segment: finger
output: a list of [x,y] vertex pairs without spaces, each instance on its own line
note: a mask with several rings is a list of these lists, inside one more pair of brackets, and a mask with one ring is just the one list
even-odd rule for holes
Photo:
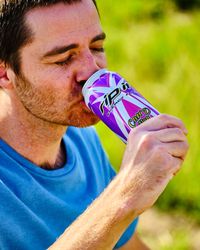
[[153,117],[150,119],[141,124],[138,128],[138,130],[142,130],[153,131],[162,130],[162,129],[178,127],[179,128],[183,131],[184,134],[186,134],[188,133],[186,128],[182,121],[179,119],[175,117],[168,115],[164,114],[160,114],[160,115]]
[[178,142],[164,143],[164,146],[168,153],[174,157],[180,158],[180,159],[184,160],[188,151],[188,149],[189,147],[187,142],[185,141],[181,142]]
[[183,164],[183,160],[180,158],[176,157],[172,157],[171,159],[172,163],[172,166],[170,171],[173,176],[174,176],[180,171],[181,167]]
[[185,135],[181,129],[179,128],[165,128],[167,129],[157,130],[159,131],[149,132],[153,135],[161,142],[166,142],[164,143],[171,142],[178,142],[185,141],[187,140]]

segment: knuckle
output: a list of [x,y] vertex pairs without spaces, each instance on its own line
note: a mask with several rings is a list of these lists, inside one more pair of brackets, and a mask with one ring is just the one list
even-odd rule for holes
[[184,139],[184,137],[185,137],[183,132],[180,128],[176,127],[177,128],[173,128],[175,133],[179,138]]
[[150,133],[143,135],[141,141],[141,146],[148,149],[151,148],[155,140],[155,137]]
[[183,127],[184,125],[181,119],[171,115],[165,114],[161,114],[158,116],[161,121],[167,124],[169,123],[169,125],[178,124],[179,124],[179,126]]
[[161,121],[165,121],[169,119],[169,115],[165,114],[161,114],[158,116]]
[[175,128],[174,129],[175,133],[179,135],[183,135],[183,133],[181,129],[177,127]]

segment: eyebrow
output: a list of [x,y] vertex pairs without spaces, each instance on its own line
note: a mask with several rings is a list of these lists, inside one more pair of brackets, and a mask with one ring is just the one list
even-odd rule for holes
[[[43,55],[42,58],[50,57],[53,56],[57,55],[62,54],[72,49],[78,48],[80,46],[77,44],[71,44],[67,46],[61,46],[59,47],[57,46],[52,49]],[[100,40],[104,40],[106,39],[106,35],[104,32],[94,37],[91,41],[91,43],[93,43]]]
[[106,38],[106,34],[104,32],[94,37],[91,41],[91,43],[93,43],[100,40],[105,40]]

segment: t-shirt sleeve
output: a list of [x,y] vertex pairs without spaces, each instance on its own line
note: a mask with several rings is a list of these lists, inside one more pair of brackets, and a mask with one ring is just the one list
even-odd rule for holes
[[117,249],[121,247],[125,244],[131,239],[134,234],[135,233],[138,222],[139,219],[137,217],[129,226],[119,240],[115,246],[114,249]]
[[[101,145],[100,141],[98,137],[96,137],[96,140],[99,146],[99,150],[101,151],[101,162],[103,163],[104,167],[104,172],[107,183],[108,184],[111,182],[116,175],[116,172],[113,167],[112,167],[107,154]],[[117,249],[121,247],[129,241],[134,234],[135,231],[138,223],[138,218],[136,218],[129,226],[123,234],[116,245],[115,245],[114,249]]]

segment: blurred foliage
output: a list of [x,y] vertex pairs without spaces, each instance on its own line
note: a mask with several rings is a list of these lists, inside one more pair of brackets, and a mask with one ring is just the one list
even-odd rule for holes
[[[199,182],[200,174],[200,156],[199,152],[200,124],[200,47],[199,39],[200,35],[200,13],[195,9],[191,12],[179,12],[173,0],[132,0],[114,1],[97,0],[100,10],[102,23],[107,36],[106,48],[108,60],[109,69],[119,73],[141,93],[162,113],[168,113],[179,117],[184,121],[189,132],[188,137],[191,148],[181,171],[168,186],[166,190],[159,200],[157,204],[160,208],[169,211],[183,211],[189,216],[194,217],[200,224],[200,186]],[[121,161],[125,146],[103,123],[97,124],[97,129],[100,136],[113,165],[118,169]]]
[[188,10],[196,8],[199,8],[200,6],[200,0],[171,0],[174,1],[176,3],[177,7],[181,9],[182,10]]

